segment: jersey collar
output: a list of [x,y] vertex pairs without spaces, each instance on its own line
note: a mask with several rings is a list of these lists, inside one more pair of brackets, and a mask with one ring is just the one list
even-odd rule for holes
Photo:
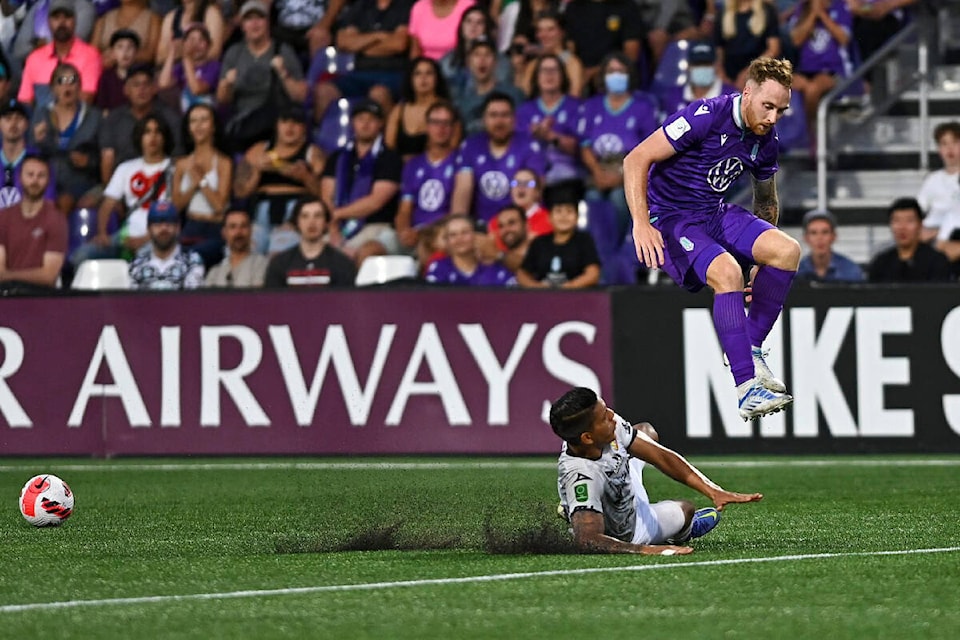
[[733,119],[736,125],[741,131],[745,131],[741,108],[742,94],[736,94],[733,100],[733,108],[732,113]]

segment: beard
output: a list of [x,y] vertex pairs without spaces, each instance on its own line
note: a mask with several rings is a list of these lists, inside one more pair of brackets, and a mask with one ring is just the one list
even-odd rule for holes
[[28,185],[24,184],[22,188],[23,190],[23,196],[24,200],[36,201],[42,199],[46,190],[46,185],[38,185],[34,184]]
[[157,235],[151,236],[151,241],[155,249],[160,252],[164,252],[168,251],[174,247],[177,241],[177,237],[176,234],[171,234],[167,235]]
[[69,41],[73,36],[73,30],[65,26],[60,26],[55,29],[52,34],[53,40],[60,43],[64,43]]

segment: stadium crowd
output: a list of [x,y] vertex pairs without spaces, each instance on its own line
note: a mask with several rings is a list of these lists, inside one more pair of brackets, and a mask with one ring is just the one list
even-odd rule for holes
[[[415,257],[424,282],[442,284],[573,288],[641,282],[623,189],[622,158],[669,114],[697,100],[740,90],[749,61],[762,54],[794,60],[796,100],[781,138],[782,147],[794,144],[788,131],[811,131],[817,100],[902,25],[914,0],[729,0],[490,0],[3,0],[0,27],[0,158],[4,171],[0,209],[0,281],[10,289],[66,286],[85,259],[124,258],[136,288],[352,286],[359,266],[370,256],[400,254]],[[916,238],[958,264],[960,124],[935,132],[947,177],[920,193],[916,213],[937,223],[917,225]],[[807,240],[815,254],[812,279],[828,279],[830,256]],[[835,238],[833,216],[824,211],[804,222],[826,224]],[[884,273],[896,274],[896,252]],[[899,252],[899,262],[912,262],[912,253]]]

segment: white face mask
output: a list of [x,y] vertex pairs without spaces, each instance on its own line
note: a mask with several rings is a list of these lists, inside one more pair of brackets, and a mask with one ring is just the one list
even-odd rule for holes
[[716,73],[714,67],[700,66],[690,68],[690,83],[695,86],[702,87],[708,87],[712,85],[716,78]]

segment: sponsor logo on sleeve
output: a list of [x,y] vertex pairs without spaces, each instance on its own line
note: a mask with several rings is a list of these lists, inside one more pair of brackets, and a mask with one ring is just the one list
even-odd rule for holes
[[589,500],[588,485],[584,484],[581,484],[574,487],[575,498],[577,502],[586,502]]

